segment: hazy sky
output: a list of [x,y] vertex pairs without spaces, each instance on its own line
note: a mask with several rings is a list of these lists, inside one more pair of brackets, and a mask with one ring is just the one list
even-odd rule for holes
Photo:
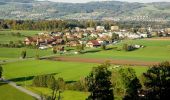
[[[50,1],[61,2],[65,2],[78,3],[83,3],[93,1],[115,1],[113,0],[48,0]],[[161,2],[165,1],[166,2],[170,2],[170,0],[114,0],[117,1],[122,1],[135,2]]]

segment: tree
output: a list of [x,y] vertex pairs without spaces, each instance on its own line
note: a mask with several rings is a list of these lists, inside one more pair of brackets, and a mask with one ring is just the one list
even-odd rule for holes
[[101,48],[104,50],[106,50],[106,44],[104,43],[102,43]]
[[53,50],[53,54],[56,54],[57,52],[57,47],[53,47],[52,52]]
[[21,58],[24,59],[26,58],[26,50],[23,50],[21,53]]
[[126,90],[125,95],[123,99],[126,100],[138,100],[139,99],[138,92],[141,88],[141,84],[140,84],[139,80],[136,75],[134,69],[130,68],[123,68],[119,70],[119,72],[121,76],[121,78],[124,84]]
[[170,90],[170,63],[168,62],[163,62],[157,65],[154,65],[152,68],[148,69],[146,73],[143,73],[144,81],[144,85],[146,88],[146,90],[145,90],[147,94],[146,95],[146,99],[151,100],[167,100],[167,98],[170,98],[170,94],[169,96]]
[[117,40],[119,39],[119,35],[115,33],[112,33],[112,38],[111,36],[112,41]]
[[120,100],[124,97],[126,90],[124,84],[124,83],[121,78],[121,76],[119,72],[120,71],[114,70],[113,69],[112,74],[111,80],[114,90],[114,95],[117,95],[115,96],[119,98],[116,99]]
[[132,51],[136,49],[133,45],[123,44],[123,50],[128,51]]
[[3,69],[1,65],[0,66],[0,79],[2,76]]
[[79,44],[78,46],[77,44],[76,50],[77,48],[77,52],[81,53],[82,49],[83,51],[85,46],[84,44]]
[[104,64],[97,66],[99,67],[94,68],[90,74],[87,78],[87,83],[89,92],[91,92],[90,96],[86,99],[91,100],[112,100],[114,99],[113,95],[113,91],[111,83],[111,73],[108,69],[108,67],[111,65],[107,63],[104,63]]

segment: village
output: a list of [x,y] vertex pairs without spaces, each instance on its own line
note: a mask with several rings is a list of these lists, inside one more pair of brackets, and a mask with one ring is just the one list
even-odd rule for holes
[[73,29],[68,31],[68,30],[64,32],[47,32],[39,33],[36,35],[32,37],[26,37],[24,41],[24,44],[27,45],[34,45],[38,46],[39,49],[44,49],[51,48],[55,46],[61,46],[60,49],[63,50],[64,46],[69,47],[75,47],[79,45],[83,45],[86,47],[92,48],[95,47],[99,47],[102,45],[106,45],[118,43],[120,41],[124,39],[140,39],[145,38],[162,37],[166,37],[170,35],[170,28],[160,29],[161,30],[152,29],[151,27],[145,28],[140,28],[137,30],[132,28],[131,30],[120,29],[119,26],[111,26],[110,30],[106,30],[104,26],[97,26],[96,28],[90,27],[84,29],[77,27],[76,27]]

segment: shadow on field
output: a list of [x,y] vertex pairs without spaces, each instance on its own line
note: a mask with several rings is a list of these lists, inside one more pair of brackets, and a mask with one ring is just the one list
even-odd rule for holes
[[[23,77],[8,79],[11,81],[16,82],[20,82],[32,80],[35,76],[25,76],[27,77]],[[42,74],[45,75],[55,75],[59,73],[51,73],[49,74]],[[37,76],[39,76],[38,74]]]
[[100,50],[91,50],[87,51],[82,52],[84,53],[94,53],[102,51]]
[[75,81],[66,81],[66,84],[73,83],[77,82]]
[[28,77],[24,77],[14,78],[10,79],[10,81],[19,82],[31,80],[35,77],[33,76],[26,76]]
[[0,81],[0,87],[7,84],[7,83]]
[[108,47],[110,48],[106,48],[106,50],[113,50],[115,48],[112,47]]

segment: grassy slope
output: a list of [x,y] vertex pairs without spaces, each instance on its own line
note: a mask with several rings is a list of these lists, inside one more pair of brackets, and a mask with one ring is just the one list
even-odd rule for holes
[[[85,100],[87,98],[88,94],[88,92],[85,92],[75,91],[66,90],[61,93],[62,100]],[[52,91],[51,90],[47,88],[35,87],[27,87],[28,89],[35,92],[35,93],[42,94],[42,93],[46,95],[51,95]]]
[[0,100],[36,100],[34,98],[22,92],[21,92],[7,84],[1,84],[0,87]]
[[39,54],[39,56],[43,56],[52,55],[53,54],[51,49],[44,50],[40,50],[25,48],[0,48],[0,55],[1,59],[4,58],[19,58],[21,54],[22,50],[26,50],[27,52],[27,57],[35,57],[36,54]]
[[[51,74],[51,73],[55,74],[55,78],[60,77],[64,78],[64,80],[69,81],[74,81],[78,80],[82,77],[86,77],[89,73],[91,71],[92,67],[96,66],[97,64],[90,63],[86,63],[70,62],[66,62],[50,61],[30,60],[29,61],[25,61],[19,62],[11,63],[4,65],[3,64],[4,72],[4,76],[8,79],[22,78],[20,80],[18,79],[17,81],[21,82],[25,80],[25,77],[28,77],[43,74]],[[148,68],[146,67],[134,67],[134,68],[137,72],[138,75],[145,71]],[[31,82],[27,82],[28,85]]]
[[38,60],[34,61],[35,60],[28,60],[30,61],[26,61],[20,62],[12,63],[4,65],[4,76],[9,79],[16,78],[26,77],[38,75],[43,74],[49,74],[53,73],[57,74],[54,76],[58,77],[62,77],[67,81],[74,81],[78,80],[82,77],[84,77],[88,74],[92,67],[96,65],[97,64],[85,63],[80,63],[66,62],[48,61],[42,61]]
[[41,32],[42,31],[32,31],[28,30],[30,31],[24,30],[0,30],[0,43],[9,43],[9,41],[13,41],[24,40],[25,38],[26,37],[21,37],[13,36],[12,37],[11,32],[16,33],[18,32],[22,34],[20,35],[28,36],[32,36]]
[[138,44],[146,46],[147,47],[143,48],[133,51],[128,52],[124,51],[120,50],[122,51],[112,50],[102,51],[94,53],[87,53],[83,55],[77,55],[78,57],[93,58],[105,58],[118,59],[133,60],[137,60],[141,61],[139,60],[148,61],[161,61],[170,60],[170,41],[158,41],[142,40],[129,40],[127,41],[128,40],[124,41],[116,45],[113,45],[118,47],[121,48],[123,47],[121,46],[125,43],[130,44]]
[[[31,76],[42,74],[59,73],[55,75],[56,79],[58,77],[62,77],[67,81],[74,81],[78,80],[82,77],[84,77],[88,75],[92,68],[93,67],[97,65],[98,64],[88,63],[79,63],[67,62],[49,61],[32,60],[28,60],[28,61],[19,62],[11,63],[4,65],[3,64],[4,72],[4,76],[9,79],[16,78],[22,78],[17,80],[18,83],[29,85],[32,83],[31,80],[24,82],[25,78],[22,77],[26,77]],[[63,100],[84,100],[88,95],[89,94],[85,92],[73,91],[69,91],[67,90],[63,92],[62,95]],[[40,94],[42,93],[45,94],[50,94],[51,92],[49,89],[45,88],[28,87],[30,90]],[[148,69],[145,67],[134,66],[133,68],[135,69],[137,75],[139,76]]]

